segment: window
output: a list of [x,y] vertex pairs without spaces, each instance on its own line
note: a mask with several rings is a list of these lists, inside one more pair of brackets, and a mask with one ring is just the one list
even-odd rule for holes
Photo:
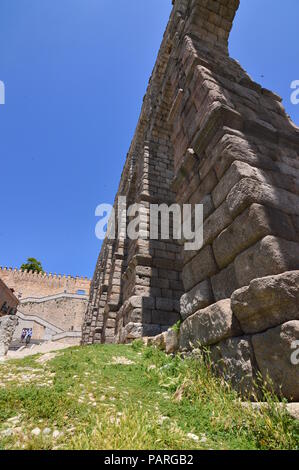
[[86,291],[84,290],[77,290],[77,294],[80,295],[86,295]]

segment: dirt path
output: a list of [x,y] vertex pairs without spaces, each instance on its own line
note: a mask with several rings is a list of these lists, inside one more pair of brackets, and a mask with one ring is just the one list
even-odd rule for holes
[[39,345],[33,345],[17,351],[9,351],[6,357],[5,356],[5,361],[12,359],[21,359],[25,357],[37,354],[43,354],[68,348],[74,346],[69,343],[65,342],[66,343],[54,342],[50,341]]

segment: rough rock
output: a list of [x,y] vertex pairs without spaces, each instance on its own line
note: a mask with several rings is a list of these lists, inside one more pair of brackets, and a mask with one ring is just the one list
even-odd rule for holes
[[246,333],[257,333],[275,327],[291,320],[299,320],[299,271],[291,271],[278,275],[255,279],[249,285],[234,292],[231,299],[232,309],[239,321],[243,331]]
[[143,325],[140,323],[135,323],[131,322],[127,324],[124,329],[126,334],[126,338],[129,340],[132,340],[140,338],[142,335],[143,329]]
[[228,195],[226,200],[230,211],[233,216],[239,215],[244,209],[253,203],[257,203],[272,207],[288,214],[299,215],[299,196],[283,189],[267,184],[265,184],[250,178],[244,178],[233,187]]
[[293,227],[290,216],[278,210],[257,204],[253,204],[238,217],[234,221],[230,226],[223,230],[213,243],[213,249],[218,266],[223,268],[233,261],[237,255],[267,235],[276,235],[288,240],[297,241],[297,235]]
[[182,275],[184,286],[187,291],[192,289],[196,285],[200,282],[209,277],[215,274],[218,270],[216,262],[213,253],[211,245],[207,245],[199,251],[199,253],[188,263],[184,266],[183,270]]
[[213,242],[217,235],[229,225],[233,221],[226,202],[224,202],[221,206],[216,209],[205,221],[203,227],[203,239],[204,245],[208,244]]
[[198,310],[204,308],[213,302],[213,296],[210,283],[207,279],[197,285],[190,291],[183,295],[180,300],[180,311],[182,319],[184,320]]
[[179,332],[171,328],[166,332],[165,339],[165,349],[167,354],[171,354],[177,352],[177,351],[179,348]]
[[242,334],[242,332],[237,321],[232,312],[230,304],[230,299],[224,299],[204,309],[200,310],[185,320],[182,324],[180,330],[180,348],[184,350],[194,347],[211,345],[215,344],[224,339]]
[[294,419],[299,420],[299,403],[290,403],[286,405],[286,407],[288,412]]
[[270,275],[276,275],[288,271],[297,270],[299,267],[299,244],[272,236],[267,236],[244,252],[237,256],[234,262],[237,279],[240,287],[246,286],[254,279]]
[[167,333],[165,332],[151,338],[148,338],[148,343],[146,343],[150,346],[154,346],[162,350],[165,350],[166,348],[166,337]]
[[274,390],[277,395],[284,397],[291,401],[299,401],[299,321],[291,321],[262,333],[252,336],[252,342],[257,363],[263,377],[269,388]]
[[9,315],[1,317],[0,318],[0,357],[4,357],[7,353],[9,349],[10,344],[12,340],[15,329],[18,324],[18,318],[14,315]]
[[256,390],[255,382],[256,380],[256,369],[254,355],[249,336],[242,336],[244,337],[231,338],[223,341],[216,345],[211,347],[211,359],[215,371],[225,378],[225,380],[229,381],[233,387],[244,396],[251,396]]
[[222,270],[217,274],[211,278],[211,282],[214,296],[216,301],[225,299],[230,298],[232,294],[239,286],[236,277],[234,264],[232,263],[226,268]]

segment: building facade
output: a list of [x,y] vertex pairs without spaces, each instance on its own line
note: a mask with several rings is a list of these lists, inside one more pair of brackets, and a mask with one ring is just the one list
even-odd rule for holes
[[27,329],[32,328],[33,334],[32,339],[39,341],[53,340],[58,341],[67,341],[73,344],[79,344],[81,339],[82,325],[87,306],[90,286],[90,280],[86,278],[78,277],[56,275],[54,274],[29,272],[10,268],[0,268],[0,279],[6,282],[8,286],[14,290],[15,294],[18,298],[19,304],[17,309],[18,325],[15,330],[13,339],[17,341],[20,339],[23,329]]

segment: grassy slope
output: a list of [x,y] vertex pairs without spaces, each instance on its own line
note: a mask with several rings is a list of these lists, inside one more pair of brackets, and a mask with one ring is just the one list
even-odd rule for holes
[[[273,402],[267,411],[258,412],[242,407],[237,397],[226,384],[215,378],[201,362],[190,359],[182,360],[178,357],[173,359],[152,348],[144,348],[138,343],[132,346],[112,345],[98,345],[81,348],[72,348],[58,353],[55,358],[44,364],[38,363],[38,356],[0,364],[0,448],[49,449],[53,448],[68,449],[289,449],[299,448],[299,435],[298,424],[282,411],[278,411]],[[32,430],[37,427],[42,431],[47,427],[49,435],[32,436]],[[53,430],[59,431],[59,437],[53,437]]]

